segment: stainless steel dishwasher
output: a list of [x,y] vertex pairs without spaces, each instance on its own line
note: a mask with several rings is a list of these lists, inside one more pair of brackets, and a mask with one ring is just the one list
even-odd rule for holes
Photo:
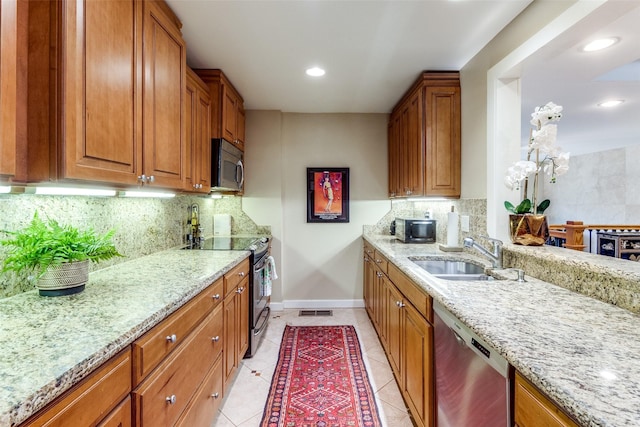
[[434,318],[436,400],[437,406],[436,423],[437,427],[510,427],[510,371],[508,362],[438,302],[434,301]]

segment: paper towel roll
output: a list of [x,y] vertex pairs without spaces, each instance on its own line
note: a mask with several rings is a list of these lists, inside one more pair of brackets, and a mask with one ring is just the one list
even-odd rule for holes
[[457,212],[448,212],[447,239],[447,246],[453,247],[458,246],[458,230],[459,216]]

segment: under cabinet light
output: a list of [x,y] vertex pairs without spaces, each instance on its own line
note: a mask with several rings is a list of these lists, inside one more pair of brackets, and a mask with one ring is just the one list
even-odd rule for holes
[[138,198],[171,198],[175,197],[175,193],[164,192],[146,191],[122,191],[119,195],[123,197]]
[[210,198],[215,199],[220,199],[224,196],[220,193],[211,193],[210,196]]
[[0,186],[0,194],[6,194],[11,192],[12,187],[10,186]]
[[39,195],[54,195],[77,196],[94,196],[111,197],[116,195],[116,191],[114,190],[97,189],[93,188],[67,187],[35,187],[35,191],[34,194]]

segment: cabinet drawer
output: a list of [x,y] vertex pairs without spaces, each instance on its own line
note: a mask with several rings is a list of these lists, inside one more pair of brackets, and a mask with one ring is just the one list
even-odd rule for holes
[[379,251],[375,250],[374,253],[374,258],[373,258],[375,263],[381,271],[385,274],[387,274],[388,270],[388,265],[389,265],[388,261]]
[[390,279],[398,289],[411,303],[425,319],[432,323],[433,323],[432,307],[432,298],[423,291],[417,287],[417,285],[403,273],[393,264],[389,264],[388,273]]
[[245,277],[248,277],[249,271],[249,259],[247,258],[234,268],[224,275],[224,296],[228,295]]
[[130,351],[128,350],[113,358],[92,374],[54,402],[41,413],[21,426],[26,427],[44,426],[49,427],[59,426],[61,427],[74,425],[83,426],[96,425],[128,395],[131,389],[131,362]]
[[177,426],[191,427],[194,426],[209,426],[222,402],[223,394],[223,358],[219,356],[217,360],[193,398],[189,406],[185,411],[182,418],[178,421]]
[[216,342],[212,340],[219,329],[219,309],[217,308],[184,342],[181,346],[144,381],[133,393],[137,427],[143,427],[168,426],[173,425],[180,416],[215,360],[215,354],[219,353],[220,341]]
[[133,343],[133,376],[134,386],[138,385],[169,353],[179,346],[203,317],[222,301],[221,295],[223,282],[222,277],[177,311],[156,326],[139,339]]
[[551,401],[525,379],[517,371],[516,375],[514,404],[515,408],[515,422],[520,427],[536,427],[540,426],[551,427],[576,427],[578,426]]
[[97,427],[131,427],[132,423],[132,408],[131,399],[129,396],[104,419]]
[[373,259],[374,255],[374,250],[372,246],[367,242],[364,242],[363,247],[363,251],[365,256],[369,256],[368,257]]

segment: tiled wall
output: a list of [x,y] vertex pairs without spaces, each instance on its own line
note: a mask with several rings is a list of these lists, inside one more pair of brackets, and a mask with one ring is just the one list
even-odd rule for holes
[[464,238],[470,236],[476,237],[487,234],[486,227],[486,199],[457,199],[459,200],[417,201],[407,201],[403,200],[393,201],[391,210],[375,225],[374,232],[382,234],[389,234],[389,228],[391,221],[397,217],[414,218],[424,218],[425,214],[428,210],[432,210],[432,218],[437,221],[437,242],[442,243],[446,243],[447,239],[447,215],[453,205],[455,211],[461,216],[465,215],[469,216],[470,227],[468,232],[461,232],[459,222],[459,246]]
[[[192,204],[198,204],[205,237],[213,234],[213,213],[228,213],[232,215],[232,233],[269,233],[268,227],[258,227],[242,210],[242,197],[227,197],[220,199],[192,196],[180,196],[170,199],[149,199],[41,196],[26,194],[0,196],[0,230],[15,230],[27,224],[37,210],[41,218],[52,218],[63,224],[70,224],[82,229],[92,228],[101,234],[112,228],[116,230],[114,238],[117,248],[125,257],[115,259],[92,265],[93,270],[112,265],[180,245],[186,233],[187,209]],[[28,290],[33,289],[33,283],[24,275],[17,277],[12,273],[0,274],[0,297],[4,297]],[[3,252],[6,248],[0,248],[0,260],[4,259]]]

